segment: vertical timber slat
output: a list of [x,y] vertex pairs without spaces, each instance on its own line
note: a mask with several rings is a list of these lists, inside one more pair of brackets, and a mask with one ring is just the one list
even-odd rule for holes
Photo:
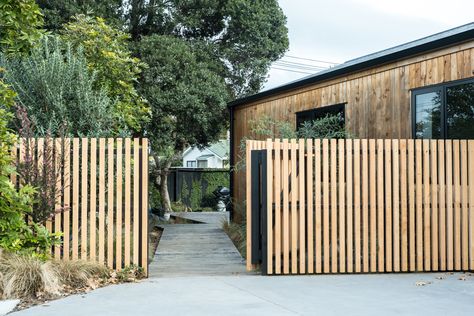
[[[119,138],[116,141],[116,150],[117,154],[116,159],[116,245],[115,266],[117,270],[122,270],[122,249],[123,245],[122,226],[123,225],[122,216],[123,211],[122,206],[123,199],[122,198],[123,171],[123,162],[122,157],[123,143],[123,139]],[[148,178],[145,173],[143,171],[143,177]]]
[[266,170],[267,177],[266,181],[267,185],[267,203],[266,207],[267,243],[267,254],[261,254],[267,257],[267,274],[274,274],[273,269],[273,189],[273,158],[273,144],[271,139],[268,139],[266,146],[267,161]]
[[[87,179],[88,173],[88,161],[89,163],[88,154],[88,146],[89,140],[86,138],[81,138],[81,151],[82,149],[81,158],[81,245],[80,252],[82,260],[87,260],[88,254],[88,231],[87,227],[88,223],[88,183]],[[91,243],[89,247],[94,247]]]

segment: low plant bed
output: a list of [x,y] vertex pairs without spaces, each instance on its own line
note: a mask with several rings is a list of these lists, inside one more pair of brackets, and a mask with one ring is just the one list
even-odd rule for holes
[[0,250],[0,295],[1,299],[20,299],[20,302],[15,309],[15,311],[21,310],[36,305],[75,294],[87,293],[93,290],[107,285],[128,282],[134,282],[144,277],[145,275],[142,268],[135,266],[129,266],[118,272],[112,270],[99,263],[76,260],[61,261],[40,259],[31,255],[8,253]]
[[246,227],[244,224],[240,224],[232,222],[226,222],[223,222],[222,228],[227,234],[243,258],[246,256]]
[[148,263],[149,263],[154,260],[153,259],[160,240],[163,232],[163,228],[158,226],[153,226],[149,234],[149,248]]

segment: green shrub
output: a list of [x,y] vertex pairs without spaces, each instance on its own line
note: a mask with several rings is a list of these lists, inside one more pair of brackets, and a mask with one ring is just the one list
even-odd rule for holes
[[193,211],[197,210],[200,208],[202,199],[202,192],[201,185],[200,181],[194,180],[193,179],[192,186],[190,193],[190,206]]
[[229,187],[229,173],[220,171],[213,172],[214,171],[203,172],[200,178],[194,179],[192,181],[192,185],[189,190],[186,178],[183,178],[183,182],[179,196],[179,200],[194,211],[202,209],[210,210],[215,210],[217,202],[217,197],[212,193],[220,186]]
[[212,193],[220,186],[229,188],[230,184],[229,172],[207,172],[202,174],[202,182],[205,187],[205,191],[202,198],[201,205],[202,207],[206,207],[215,208],[218,201],[218,198]]
[[134,86],[144,65],[139,59],[132,57],[129,48],[130,35],[112,27],[99,17],[94,18],[83,15],[72,16],[72,21],[66,24],[62,33],[62,37],[76,48],[82,47],[88,63],[89,69],[96,72],[97,76],[95,86],[99,88],[104,87],[110,99],[116,100],[114,113],[116,118],[114,122],[118,125],[113,128],[117,130],[129,128],[139,132],[150,119],[150,110],[145,100],[140,97]]
[[35,127],[36,136],[44,136],[49,134],[54,137],[60,136],[91,137],[110,136],[114,133],[119,134],[127,134],[127,131],[113,131],[114,105],[103,90],[93,87],[97,75],[88,69],[86,60],[81,49],[74,49],[68,44],[63,43],[56,37],[44,37],[39,46],[32,50],[31,55],[21,58],[0,56],[0,65],[5,68],[5,80],[18,95],[17,100],[26,108],[28,115]]
[[184,212],[188,211],[188,206],[183,203],[183,202],[179,200],[180,201],[173,202],[171,203],[172,209],[175,212]]
[[340,114],[330,115],[332,114],[327,114],[325,117],[311,121],[307,121],[303,123],[300,127],[297,132],[297,136],[300,138],[309,139],[327,139],[338,138],[336,139],[344,138],[348,138],[349,136],[348,132],[346,131],[343,122],[341,125],[341,120],[343,120]]
[[161,197],[160,193],[155,184],[151,181],[150,180],[149,191],[149,202],[150,208],[155,209],[159,209],[161,206]]
[[146,276],[143,268],[134,264],[127,266],[123,269],[117,272],[117,280],[121,282],[135,282],[136,280],[144,278]]
[[0,3],[0,50],[4,51],[9,54],[27,54],[30,50],[39,40],[43,36],[44,32],[41,28],[43,25],[43,18],[40,9],[34,0],[2,0]]
[[180,194],[179,199],[181,201],[184,203],[186,203],[186,201],[189,201],[190,193],[189,189],[188,188],[187,182],[188,181],[184,180],[182,185]]
[[10,152],[16,141],[16,137],[8,128],[9,121],[12,117],[11,113],[7,111],[14,105],[15,94],[0,78],[0,248],[20,252],[26,252],[40,256],[45,256],[53,244],[58,241],[58,235],[52,235],[40,224],[32,222],[27,223],[25,220],[28,214],[31,214],[35,189],[27,185],[17,189],[10,180],[10,175],[16,172]]
[[309,139],[316,139],[347,138],[352,137],[346,130],[344,124],[341,123],[342,118],[340,114],[327,114],[326,116],[312,121],[305,122],[296,131],[291,123],[287,121],[278,121],[268,116],[264,116],[256,120],[249,121],[250,133],[249,137],[243,137],[240,143],[237,162],[234,167],[234,170],[244,170],[246,162],[245,160],[246,152],[246,140],[251,139],[294,139],[298,138]]

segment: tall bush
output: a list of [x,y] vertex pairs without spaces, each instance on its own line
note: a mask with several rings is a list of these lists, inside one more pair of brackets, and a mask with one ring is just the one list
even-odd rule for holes
[[5,79],[18,94],[17,101],[25,107],[32,122],[35,126],[36,136],[44,136],[49,133],[54,137],[59,136],[64,129],[66,136],[88,137],[111,136],[112,130],[114,113],[112,103],[103,90],[93,88],[97,75],[89,70],[81,49],[74,50],[68,43],[63,43],[56,37],[47,37],[42,40],[40,45],[32,51],[31,55],[21,58],[11,58],[4,56],[0,56],[0,65],[6,69]]
[[62,38],[71,43],[75,48],[82,47],[90,70],[96,71],[97,77],[95,87],[104,88],[108,96],[114,101],[115,109],[115,129],[129,128],[136,131],[140,131],[145,123],[149,122],[150,110],[144,99],[140,97],[135,88],[140,72],[145,65],[137,58],[131,56],[129,45],[130,35],[107,24],[104,19],[98,17],[94,18],[83,15],[77,15],[72,18],[72,21],[66,24],[62,33]]
[[[31,219],[35,222],[41,223],[53,217],[57,213],[65,209],[56,205],[56,201],[62,197],[63,193],[62,188],[57,186],[61,180],[61,173],[63,166],[63,156],[58,154],[55,149],[56,146],[55,141],[48,133],[45,138],[42,150],[38,149],[32,138],[35,134],[34,127],[29,118],[25,108],[20,105],[16,105],[16,114],[18,123],[21,127],[19,130],[19,136],[29,140],[25,143],[25,147],[23,159],[19,160],[16,164],[17,171],[23,183],[37,188],[33,204],[33,208],[31,214]],[[64,142],[60,144],[63,146]]]

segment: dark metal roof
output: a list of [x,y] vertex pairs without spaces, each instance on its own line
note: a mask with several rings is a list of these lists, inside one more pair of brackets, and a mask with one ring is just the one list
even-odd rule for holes
[[276,94],[286,92],[298,88],[325,80],[331,79],[349,73],[373,67],[390,62],[444,47],[469,40],[474,39],[474,22],[461,26],[442,32],[400,45],[355,59],[351,60],[339,65],[304,78],[246,97],[235,100],[229,103],[227,107],[234,107],[262,99]]

